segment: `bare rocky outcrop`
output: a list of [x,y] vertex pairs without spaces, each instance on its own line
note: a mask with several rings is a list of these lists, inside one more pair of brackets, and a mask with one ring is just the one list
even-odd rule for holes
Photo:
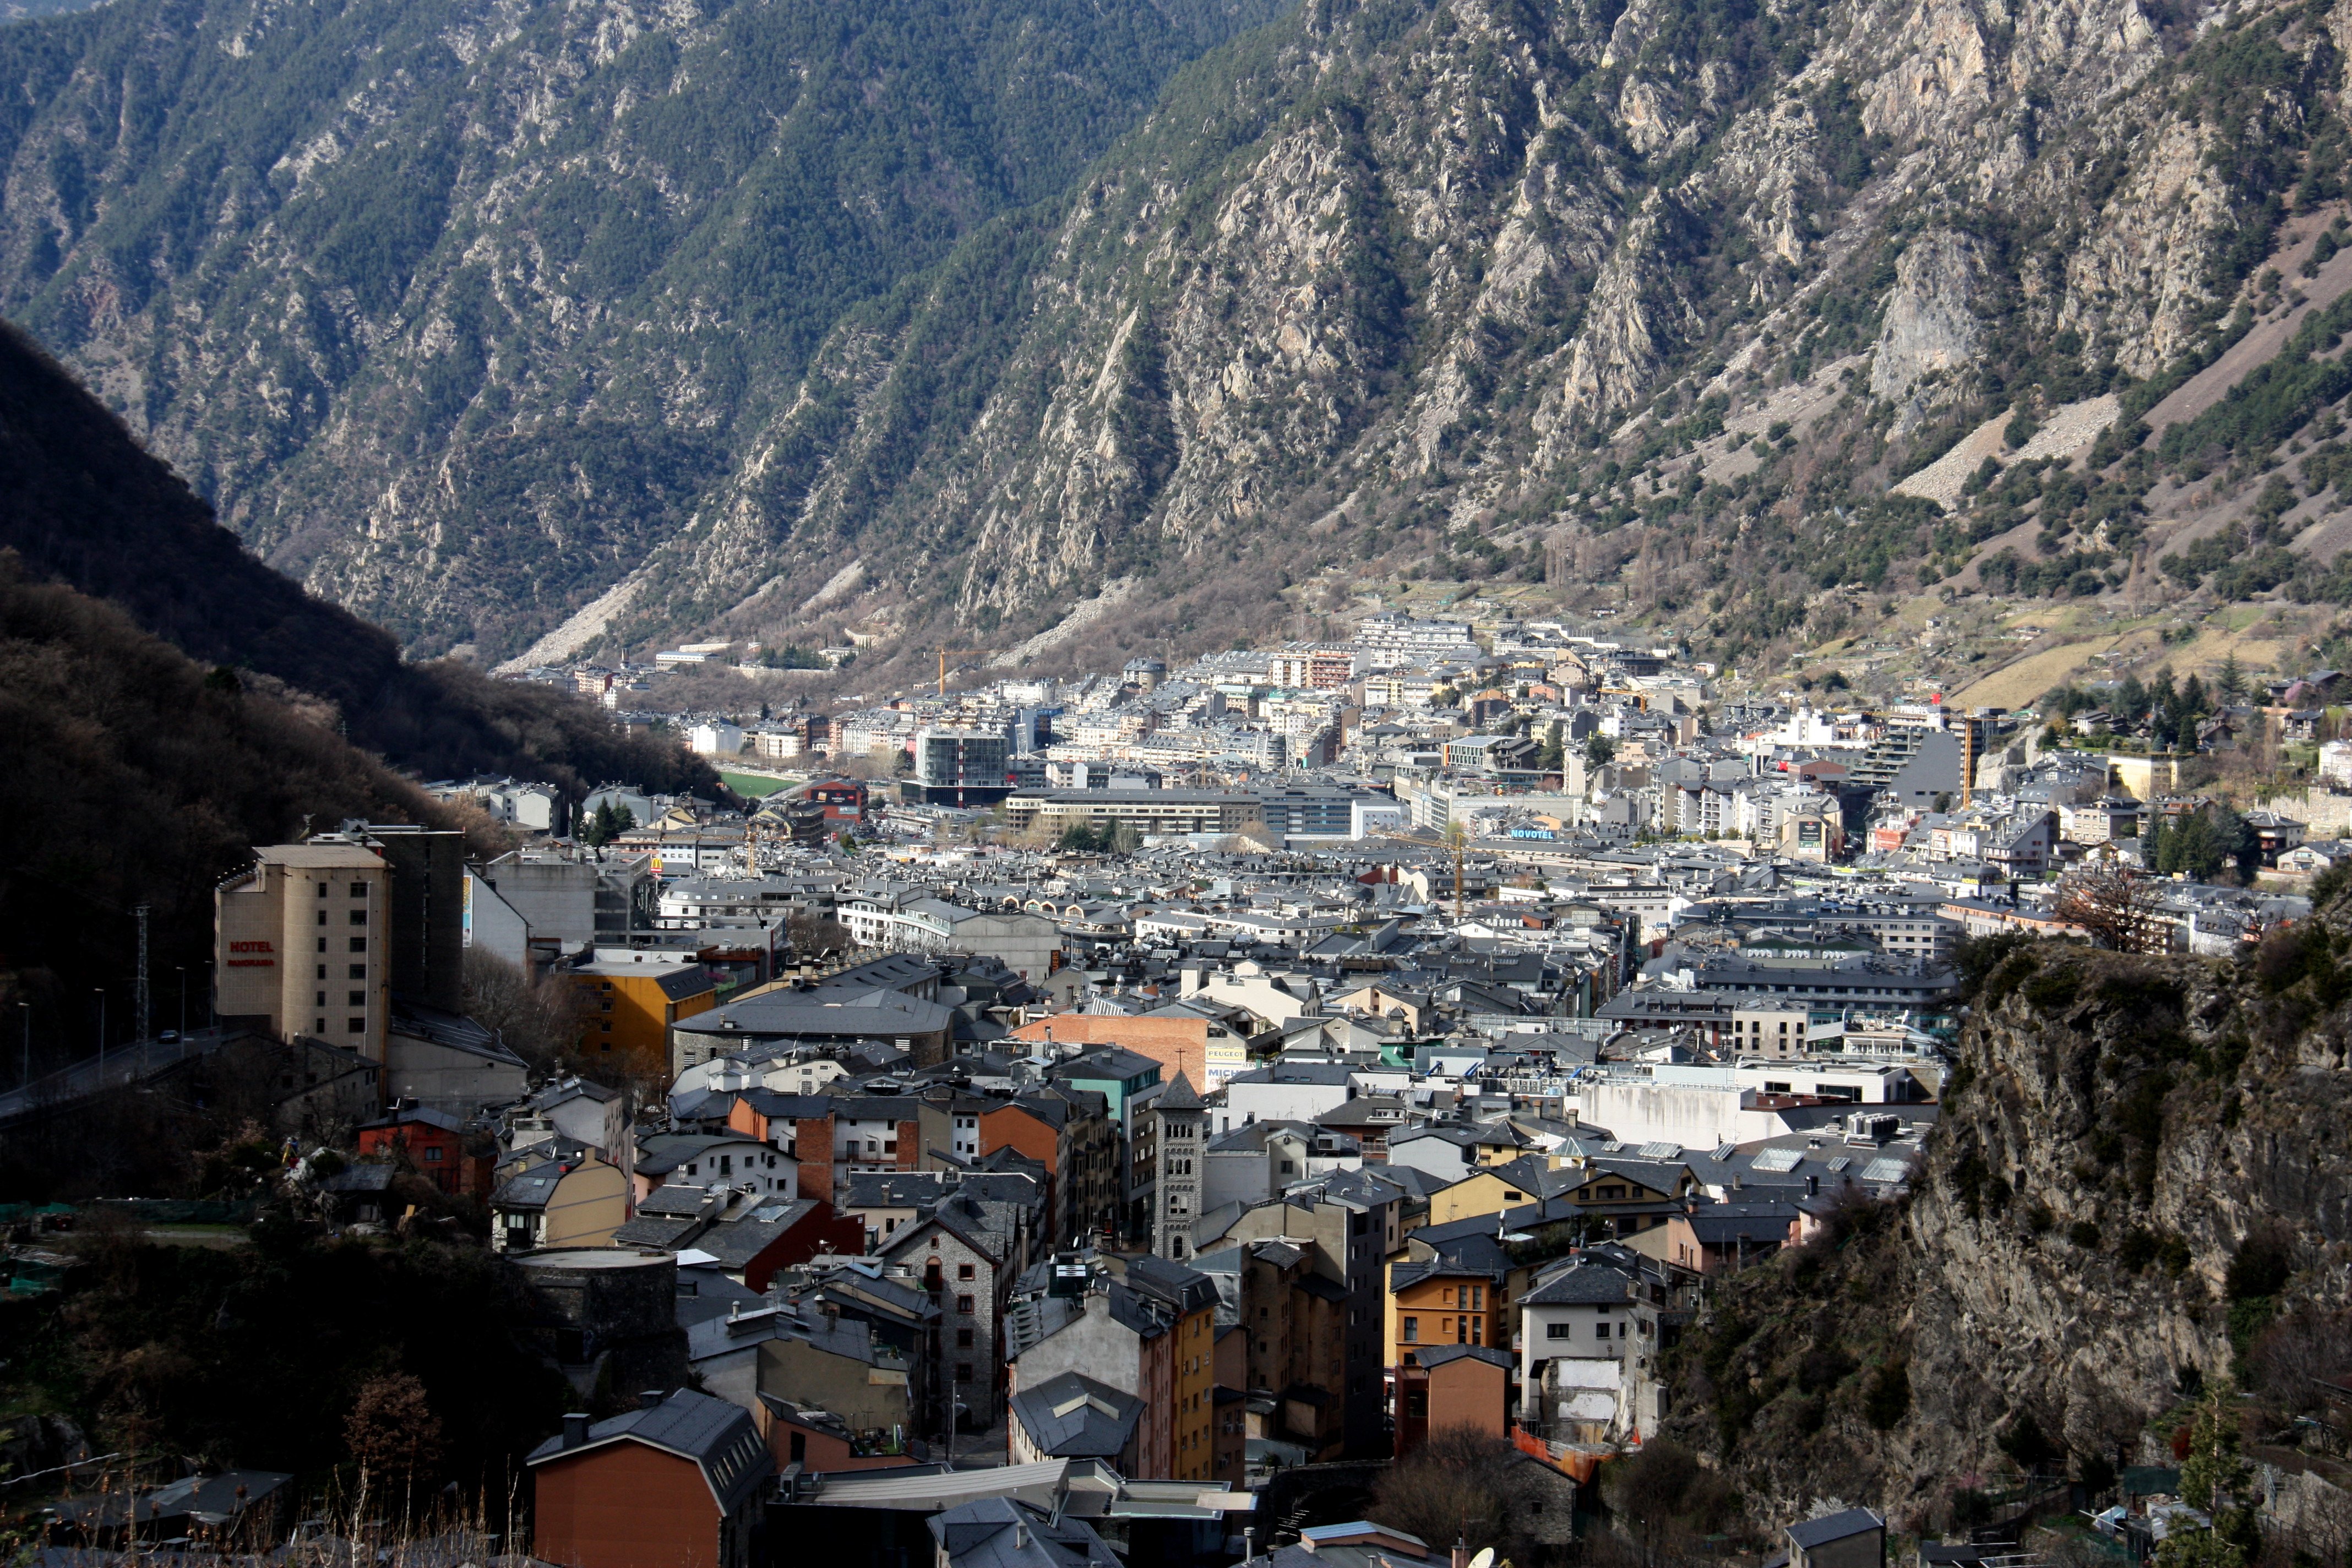
[[[1922,1178],[1837,1257],[1799,1255],[1772,1264],[1725,1297],[1684,1364],[1686,1396],[1747,1391],[1721,1425],[1693,1399],[1679,1428],[1717,1451],[1763,1519],[1801,1517],[1808,1504],[1830,1496],[1887,1509],[1908,1528],[1929,1521],[1949,1477],[2005,1473],[1998,1440],[2030,1423],[2075,1458],[2155,1463],[2147,1425],[2200,1384],[2242,1370],[2232,1338],[2231,1262],[2250,1237],[2291,1237],[2287,1280],[2253,1321],[2304,1310],[2341,1313],[2352,1255],[2352,1034],[2334,953],[2352,942],[2331,932],[2275,940],[2258,963],[2137,959],[2049,942],[2011,958],[1992,974],[1969,1021]],[[1902,1368],[1904,1394],[1872,1407],[1893,1367]],[[1811,1440],[1786,1446],[1773,1436],[1810,1422]],[[2304,943],[2323,953],[2305,968]]]
[[1896,279],[1881,311],[1881,331],[1874,352],[1870,384],[1872,394],[1901,407],[1895,428],[1906,429],[1925,413],[1924,403],[1914,395],[1926,380],[1956,376],[1972,365],[1981,330],[1975,311],[1985,272],[1982,246],[1971,237],[1937,228],[1919,235],[1905,250],[1896,266]]

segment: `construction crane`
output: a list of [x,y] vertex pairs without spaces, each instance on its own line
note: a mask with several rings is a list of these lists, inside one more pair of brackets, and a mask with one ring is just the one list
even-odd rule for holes
[[945,695],[948,672],[948,660],[951,658],[983,657],[991,650],[971,649],[959,650],[941,648],[938,650],[939,664],[938,694],[942,700]]

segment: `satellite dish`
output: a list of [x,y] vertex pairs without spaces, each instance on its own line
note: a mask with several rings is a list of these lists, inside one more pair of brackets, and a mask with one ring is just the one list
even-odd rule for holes
[[1495,1552],[1493,1547],[1483,1548],[1470,1559],[1467,1568],[1492,1568],[1495,1562]]

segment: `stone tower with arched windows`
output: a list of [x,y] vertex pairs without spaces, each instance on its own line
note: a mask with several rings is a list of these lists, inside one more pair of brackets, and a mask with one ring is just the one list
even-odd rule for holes
[[1199,1216],[1206,1124],[1203,1103],[1181,1069],[1174,1080],[1150,1104],[1157,1149],[1152,1247],[1155,1256],[1183,1260],[1191,1255],[1193,1225]]

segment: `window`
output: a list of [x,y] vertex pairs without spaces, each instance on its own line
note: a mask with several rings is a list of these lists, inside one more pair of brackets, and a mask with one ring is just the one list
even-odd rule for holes
[[[367,969],[365,963],[349,965],[348,978],[353,980],[365,980],[367,976]],[[323,965],[320,975],[323,979]]]
[[325,1006],[327,1001],[326,993],[321,991],[315,994],[315,1005],[321,1007]]
[[1454,1320],[1456,1343],[1468,1343],[1468,1330],[1469,1319],[1466,1315]]
[[318,924],[321,926],[328,924],[328,912],[322,909],[318,911]]
[[367,911],[360,909],[354,909],[350,911],[350,924],[356,926],[364,926],[367,922]]
[[423,1152],[423,1158],[429,1163],[442,1162],[446,1151],[439,1147],[429,1147]]
[[1402,1338],[1404,1342],[1410,1343],[1418,1342],[1418,1334],[1419,1327],[1417,1316],[1408,1315],[1402,1319]]
[[366,1004],[366,995],[364,992],[359,991],[354,991],[348,994],[348,1005],[355,1007],[363,1007]]
[[961,1384],[967,1384],[972,1382],[972,1368],[970,1363],[959,1363],[956,1367],[955,1381]]
[[317,967],[317,979],[322,981],[327,978],[327,965],[321,964]]
[[956,1310],[959,1314],[971,1315],[975,1311],[975,1299],[973,1294],[958,1294],[957,1299]]
[[975,1279],[976,1275],[975,1266],[971,1263],[962,1263],[958,1266],[958,1279],[962,1280],[971,1280]]
[[367,886],[363,883],[354,883],[350,886],[350,896],[353,899],[364,899],[367,895]]
[[354,953],[364,953],[367,950],[366,943],[368,940],[364,937],[353,937],[348,940],[350,943],[349,951]]
[[1609,1340],[1612,1336],[1611,1324],[1605,1321],[1596,1323],[1595,1337],[1601,1340]]
[[318,939],[317,952],[323,954],[328,951],[327,938],[321,937]]
[[1407,1392],[1404,1396],[1404,1414],[1409,1417],[1425,1419],[1427,1415],[1427,1395],[1425,1391],[1416,1390]]
[[348,1020],[348,1032],[354,1034],[361,1034],[365,1032],[366,1025],[364,1018],[354,1017]]
[[972,1329],[965,1328],[957,1331],[957,1344],[959,1348],[971,1348],[974,1343],[974,1332]]
[[323,1035],[326,1031],[326,1021],[324,1017],[319,1017],[314,1020],[314,1034]]
[[1546,1324],[1546,1338],[1550,1341],[1569,1340],[1571,1336],[1571,1324],[1562,1321],[1556,1321]]

